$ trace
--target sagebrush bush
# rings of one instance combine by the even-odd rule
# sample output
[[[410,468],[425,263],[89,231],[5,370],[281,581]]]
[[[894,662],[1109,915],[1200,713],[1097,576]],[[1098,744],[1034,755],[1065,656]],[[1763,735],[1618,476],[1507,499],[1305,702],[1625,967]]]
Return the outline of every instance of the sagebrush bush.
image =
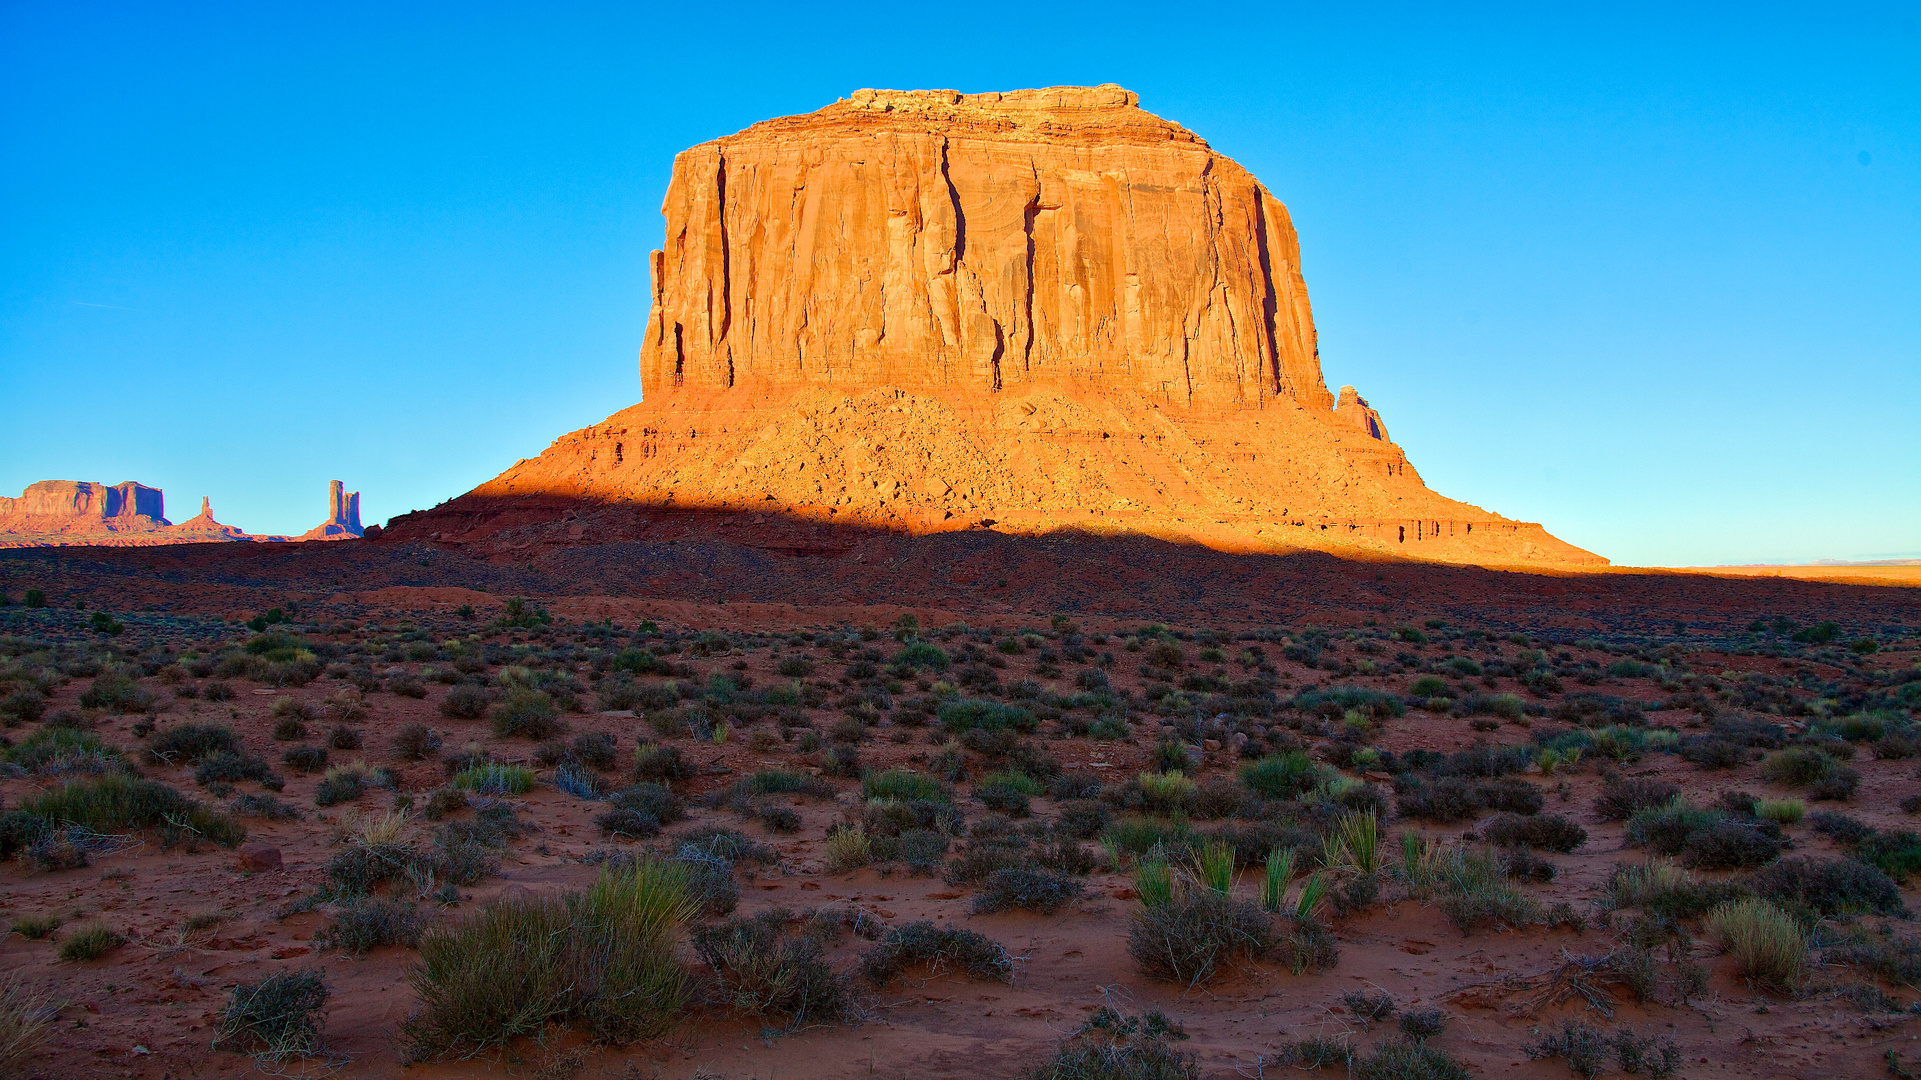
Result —
[[[1754,893],[1788,907],[1801,908],[1824,917],[1851,914],[1899,915],[1905,911],[1897,883],[1878,869],[1854,859],[1827,859],[1791,856],[1758,870],[1748,881]]]
[[[554,700],[550,695],[542,691],[518,688],[510,688],[503,699],[489,710],[489,720],[494,736],[501,738],[522,738],[536,740],[552,738],[565,732],[565,725],[560,719]]]
[[[393,745],[396,754],[404,760],[413,761],[427,760],[437,754],[441,746],[440,736],[423,724],[411,723],[402,726],[396,734]]]
[[[438,704],[438,710],[442,716],[452,719],[478,719],[485,714],[491,699],[485,688],[471,683],[462,683],[451,687]]]
[[[886,986],[910,967],[925,965],[930,975],[939,976],[950,968],[957,968],[973,979],[1005,982],[1011,980],[1013,959],[1004,946],[975,931],[942,926],[923,920],[894,928],[861,958],[859,969],[862,975],[878,986]]]
[[[773,909],[750,918],[736,919],[694,932],[694,950],[712,971],[714,1002],[734,1013],[762,1020],[779,1019],[789,1031],[840,1019],[849,1007],[845,982],[823,961],[821,941],[812,935],[790,932],[791,915],[785,910]]]
[[[1500,813],[1481,827],[1480,831],[1489,842],[1506,847],[1527,847],[1561,853],[1570,853],[1587,841],[1587,830],[1557,815],[1527,816]]]
[[[288,749],[283,755],[283,762],[289,770],[300,773],[322,772],[327,766],[329,755],[326,747],[308,746],[299,746]]]
[[[606,870],[586,893],[503,896],[461,922],[426,932],[420,943],[421,962],[408,978],[420,1001],[420,1009],[401,1026],[408,1061],[471,1057],[558,1024],[581,1026],[592,1040],[619,1046],[660,1033],[672,1025],[686,997],[686,976],[674,956],[674,939],[694,910],[686,890],[684,866],[644,861],[623,870]]]
[[[206,756],[218,752],[237,754],[243,753],[244,749],[237,735],[230,728],[220,725],[180,724],[155,733],[149,741],[147,755],[155,764],[196,763]]]
[[[1616,774],[1605,777],[1601,794],[1595,801],[1594,811],[1602,821],[1626,821],[1641,809],[1666,805],[1679,794],[1679,787],[1670,783],[1650,778],[1632,778]]]
[[[1201,985],[1218,973],[1221,967],[1236,957],[1259,958],[1272,953],[1279,941],[1271,920],[1256,906],[1204,888],[1178,888],[1166,903],[1143,907],[1133,918],[1127,947],[1139,970],[1148,978],[1191,986]]]
[[[989,875],[974,899],[972,909],[976,914],[1000,912],[1015,909],[1021,909],[1052,915],[1084,892],[1083,885],[1071,878],[1041,870],[1018,868],[1004,868]]]
[[[341,908],[316,939],[316,944],[358,955],[380,946],[397,945],[411,948],[417,944],[427,919],[414,903],[389,898],[377,898],[350,903]]]

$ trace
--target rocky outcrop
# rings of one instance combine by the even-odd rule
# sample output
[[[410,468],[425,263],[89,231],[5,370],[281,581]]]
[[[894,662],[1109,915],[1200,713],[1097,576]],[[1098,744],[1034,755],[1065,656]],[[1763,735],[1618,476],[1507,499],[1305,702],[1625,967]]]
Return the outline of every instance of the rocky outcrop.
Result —
[[[329,487],[329,515],[327,521],[296,538],[302,540],[358,539],[364,534],[359,514],[359,492],[345,492],[342,481],[332,480]]]
[[[41,481],[28,486],[19,498],[0,497],[0,528],[61,533],[147,531],[168,525],[164,515],[163,491],[130,481],[110,486],[92,481]]]
[[[734,536],[780,549],[788,522],[916,532],[970,528],[1138,532],[1236,550],[1386,552],[1481,563],[1602,563],[1540,529],[1432,493],[1358,391],[1345,387],[1338,407],[1325,385],[1294,232],[1285,207],[1239,166],[1178,125],[1141,110],[1133,93],[1109,86],[977,94],[863,91],[812,114],[769,121],[679,155],[664,205],[667,247],[653,255],[653,301],[640,358],[643,403],[573,434],[456,501],[390,522],[389,536],[474,544],[497,551],[650,535],[664,515],[729,514]]]
[[[173,526],[169,531],[176,542],[240,541],[254,539],[237,527],[220,523],[213,517],[209,497],[203,496],[202,508],[198,516]]]

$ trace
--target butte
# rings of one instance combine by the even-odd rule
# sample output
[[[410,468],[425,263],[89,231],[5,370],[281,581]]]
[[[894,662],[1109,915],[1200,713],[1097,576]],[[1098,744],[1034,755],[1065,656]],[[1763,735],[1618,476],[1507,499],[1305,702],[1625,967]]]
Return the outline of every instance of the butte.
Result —
[[[1140,534],[1238,552],[1316,551],[1496,565],[1601,565],[1606,561],[1527,524],[1436,494],[1425,485],[1374,409],[1351,387],[1327,390],[1295,232],[1286,208],[1249,173],[1185,128],[1140,109],[1136,94],[1112,85],[985,93],[863,90],[811,114],[770,120],[679,154],[664,203],[665,248],[651,254],[652,304],[639,362],[643,402],[555,443],[449,504],[394,520],[385,536],[461,544],[476,555],[514,557],[528,546],[664,538],[715,529],[742,543],[796,553],[830,550],[863,532],[914,534],[985,528],[1021,534]]]

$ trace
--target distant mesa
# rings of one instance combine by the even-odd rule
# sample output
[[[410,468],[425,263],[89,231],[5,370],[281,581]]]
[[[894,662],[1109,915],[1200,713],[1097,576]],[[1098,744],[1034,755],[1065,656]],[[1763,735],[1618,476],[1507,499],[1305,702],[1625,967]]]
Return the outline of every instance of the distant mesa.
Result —
[[[347,493],[339,480],[330,482],[329,520],[299,537],[250,535],[237,527],[217,522],[205,496],[198,516],[174,525],[164,517],[164,492],[131,481],[111,486],[89,481],[55,481],[32,483],[19,498],[0,497],[0,548],[59,546],[155,546],[168,544],[354,539],[364,534],[359,518],[359,492]]]
[[[526,547],[662,537],[711,523],[748,545],[802,551],[825,524],[910,534],[980,528],[1028,534],[1068,531],[1144,534],[1236,551],[1322,550],[1489,564],[1601,565],[1606,561],[1525,523],[1437,495],[1425,485],[1374,409],[1351,386],[1330,394],[1288,209],[1245,170],[1183,127],[1140,109],[1134,93],[1112,85],[987,93],[863,90],[811,114],[770,120],[678,155],[663,205],[667,244],[651,258],[652,296],[639,363],[644,402],[556,442],[464,496],[388,523],[388,537],[465,544],[475,553],[517,558]]]

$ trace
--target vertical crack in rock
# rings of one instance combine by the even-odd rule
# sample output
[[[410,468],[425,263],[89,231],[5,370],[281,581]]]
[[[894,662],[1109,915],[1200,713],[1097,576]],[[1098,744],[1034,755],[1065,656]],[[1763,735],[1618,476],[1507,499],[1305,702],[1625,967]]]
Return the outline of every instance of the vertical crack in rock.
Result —
[[[955,273],[965,256],[966,244],[966,220],[958,191],[953,182],[949,169],[949,141],[944,136],[941,141],[940,162],[940,172],[953,210],[955,234],[951,260],[947,272]]]
[[[1023,307],[1023,318],[1025,325],[1025,336],[1022,362],[1024,378],[1031,378],[1031,354],[1036,334],[1034,321],[1035,267],[1035,223],[1040,211],[1039,177],[1036,171],[1035,179],[1036,187],[1035,192],[1023,209],[1023,227],[1025,247],[1025,285]]]

